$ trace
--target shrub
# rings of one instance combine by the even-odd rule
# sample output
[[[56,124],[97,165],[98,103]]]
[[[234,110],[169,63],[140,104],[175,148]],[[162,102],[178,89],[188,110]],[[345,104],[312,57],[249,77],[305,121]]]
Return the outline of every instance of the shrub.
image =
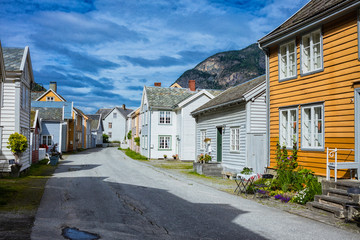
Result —
[[[129,139],[129,141],[132,137],[132,131],[130,130],[127,135],[127,139]]]
[[[140,146],[140,137],[135,137],[134,140],[137,146]]]
[[[109,143],[109,136],[108,135],[104,133],[103,136],[103,143]]]
[[[23,135],[16,132],[12,134],[11,134],[8,140],[8,144],[7,148],[10,149],[13,154],[14,154],[16,163],[18,163],[20,155],[27,149],[28,145],[27,138]]]

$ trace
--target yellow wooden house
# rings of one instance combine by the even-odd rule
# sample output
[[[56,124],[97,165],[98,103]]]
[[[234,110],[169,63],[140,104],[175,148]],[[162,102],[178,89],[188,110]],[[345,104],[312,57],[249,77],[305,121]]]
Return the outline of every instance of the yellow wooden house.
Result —
[[[319,176],[325,176],[336,165],[339,170],[338,177],[348,177],[351,169],[356,169],[360,172],[360,130],[360,94],[359,13],[360,1],[326,0],[312,0],[281,25],[258,41],[259,46],[265,52],[266,56],[268,132],[268,144],[269,168],[276,168],[275,153],[277,140],[291,150],[293,141],[298,142],[298,159],[299,165],[312,170]],[[333,171],[330,176],[334,176]]]

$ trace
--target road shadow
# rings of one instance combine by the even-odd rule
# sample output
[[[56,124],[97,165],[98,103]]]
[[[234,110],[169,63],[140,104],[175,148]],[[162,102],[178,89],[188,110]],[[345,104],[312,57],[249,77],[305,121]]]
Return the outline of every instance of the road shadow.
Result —
[[[132,210],[139,213],[151,222],[162,228],[166,229],[171,239],[263,239],[267,239],[262,236],[247,229],[233,222],[240,215],[246,214],[250,212],[237,209],[228,204],[195,203],[188,201],[173,194],[166,190],[141,186],[125,184],[113,183],[107,183],[116,191],[120,199]],[[198,201],[204,201],[200,197]]]

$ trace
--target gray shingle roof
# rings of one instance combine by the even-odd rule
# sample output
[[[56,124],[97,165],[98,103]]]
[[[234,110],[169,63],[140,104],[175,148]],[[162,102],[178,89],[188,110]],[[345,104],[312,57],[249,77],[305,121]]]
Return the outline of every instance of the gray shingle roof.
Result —
[[[38,92],[31,92],[31,98],[32,100],[36,100],[38,98],[43,94],[46,92],[44,91],[40,91]]]
[[[39,110],[39,118],[45,120],[56,120],[60,121],[64,119],[62,117],[63,113],[63,109],[61,108],[55,108],[37,107],[32,107],[34,108],[30,109],[34,111]]]
[[[92,115],[87,115],[88,118],[92,120],[91,123],[91,131],[95,131],[98,130],[100,118],[102,116],[99,114],[90,114]]]
[[[128,117],[126,116],[134,110],[131,109],[126,109],[128,108],[124,109],[121,107],[116,107],[125,118]]]
[[[179,103],[192,95],[197,92],[190,91],[189,89],[181,88],[173,88],[153,87],[145,87],[149,107],[162,108],[166,108],[170,109],[171,108],[175,105]]]
[[[95,114],[101,114],[103,118],[110,113],[110,110],[111,112],[113,108],[110,109],[106,108],[101,108],[103,109],[99,109]]]
[[[3,48],[3,53],[5,69],[7,71],[16,71],[20,70],[20,68],[24,52],[24,48]]]
[[[349,3],[359,1],[357,0],[313,0],[309,2],[291,17],[278,27],[274,30],[259,40],[259,42],[265,41],[280,33],[285,32],[291,28],[297,25],[301,25],[309,21],[314,21],[311,19],[315,18],[320,17],[321,14],[327,11],[330,11],[337,8],[339,4],[345,3]]]
[[[239,101],[239,102],[243,100],[244,94],[255,87],[265,82],[266,77],[267,76],[263,75],[261,76],[256,78],[248,81],[239,85],[232,87],[223,92],[200,107],[193,111],[193,113],[197,114],[205,110],[215,109],[215,108]]]

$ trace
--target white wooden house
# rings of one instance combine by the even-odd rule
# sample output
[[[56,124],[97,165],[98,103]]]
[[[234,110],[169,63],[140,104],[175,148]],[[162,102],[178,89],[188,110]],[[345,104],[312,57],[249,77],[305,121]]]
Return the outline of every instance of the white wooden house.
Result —
[[[195,85],[193,89],[154,87],[144,87],[142,100],[140,108],[141,127],[140,140],[140,153],[149,158],[163,158],[165,154],[169,158],[177,154],[180,160],[195,160],[195,122],[190,113],[194,110],[219,94],[222,91],[212,90],[195,90]]]
[[[86,115],[92,120],[91,123],[90,127],[91,131],[91,135],[92,139],[91,142],[92,146],[90,147],[102,146],[103,142],[103,133],[104,129],[103,125],[102,118],[101,114],[94,114],[90,115]]]
[[[127,134],[127,115],[132,112],[132,109],[127,109],[125,105],[123,103],[122,107],[116,107],[109,109],[100,109],[95,113],[97,114],[101,114],[103,118],[103,121],[104,133],[108,135],[109,137],[109,141],[123,141],[125,138]]]
[[[251,167],[256,173],[264,173],[267,162],[265,158],[266,116],[265,89],[266,90],[265,76],[261,76],[237,86],[228,89],[191,113],[196,120],[196,151],[197,155],[204,153],[210,149],[203,140],[210,137],[211,141],[210,146],[212,161],[221,163],[224,171],[231,172],[238,172],[245,167]]]
[[[13,155],[7,147],[8,138],[12,133],[17,132],[22,134],[27,137],[28,141],[30,138],[30,88],[34,80],[30,56],[29,47],[23,48],[3,48],[3,54],[6,77],[2,85],[2,100],[1,104],[0,131],[1,140],[0,145],[1,154],[0,155],[0,171],[10,172],[9,160],[14,159]],[[27,168],[31,165],[31,157],[30,159],[31,150],[29,146],[28,149],[21,155],[20,162],[23,170]]]

